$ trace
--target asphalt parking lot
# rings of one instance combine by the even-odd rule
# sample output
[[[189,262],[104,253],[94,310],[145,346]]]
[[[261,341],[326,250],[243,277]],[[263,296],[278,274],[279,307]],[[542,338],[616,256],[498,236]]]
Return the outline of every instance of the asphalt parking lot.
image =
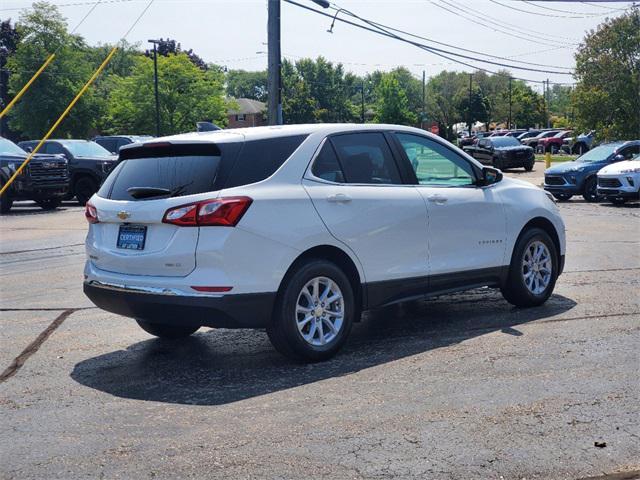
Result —
[[[332,361],[313,365],[294,365],[273,351],[264,332],[202,329],[195,336],[178,343],[163,342],[144,333],[133,321],[94,309],[81,290],[86,225],[81,208],[71,202],[56,212],[45,212],[25,202],[0,219],[0,298],[0,477],[7,479],[54,478],[469,478],[628,479],[640,477],[640,209],[638,204],[620,207],[574,200],[561,205],[568,237],[566,270],[548,304],[535,309],[515,310],[494,290],[482,289],[371,312],[354,330],[346,349]],[[537,163],[534,173],[506,173],[540,184],[544,165]]]

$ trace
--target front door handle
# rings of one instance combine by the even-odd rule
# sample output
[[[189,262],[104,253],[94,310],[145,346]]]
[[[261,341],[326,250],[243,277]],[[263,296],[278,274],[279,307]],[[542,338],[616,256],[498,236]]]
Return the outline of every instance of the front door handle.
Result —
[[[337,193],[339,194],[334,194],[327,196],[327,201],[334,203],[346,203],[351,201],[352,199],[348,195],[341,193]]]
[[[446,203],[448,199],[446,197],[436,194],[434,195],[430,195],[428,198],[429,202],[435,203],[439,205],[442,205]]]

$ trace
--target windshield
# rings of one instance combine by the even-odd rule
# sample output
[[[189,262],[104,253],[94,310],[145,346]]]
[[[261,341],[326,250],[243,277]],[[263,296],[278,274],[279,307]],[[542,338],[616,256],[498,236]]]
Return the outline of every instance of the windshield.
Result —
[[[556,138],[560,138],[564,136],[565,134],[568,135],[571,133],[569,132],[558,132],[552,137]]]
[[[599,146],[589,151],[577,159],[577,161],[582,162],[593,162],[605,160],[607,158],[616,151],[616,149],[622,144],[618,143],[613,143]]]
[[[519,145],[521,145],[519,141],[516,139],[517,138],[504,136],[505,137],[500,137],[492,138],[492,142],[495,147],[521,146]]]
[[[25,151],[11,141],[4,138],[0,138],[0,154],[23,155],[27,154]]]
[[[558,132],[554,131],[546,131],[548,132],[543,132],[539,134],[536,138],[546,138],[551,136],[555,136]]]
[[[107,150],[101,146],[94,142],[90,141],[84,142],[64,142],[63,144],[74,156],[83,157],[104,157],[109,158],[113,155]]]

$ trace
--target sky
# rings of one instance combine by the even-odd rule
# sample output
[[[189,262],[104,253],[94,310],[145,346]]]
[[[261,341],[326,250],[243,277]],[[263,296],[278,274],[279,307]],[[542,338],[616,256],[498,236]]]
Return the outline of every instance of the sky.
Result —
[[[586,3],[501,0],[337,0],[333,5],[379,23],[436,41],[509,59],[541,64],[546,66],[521,65],[544,70],[565,71],[574,67],[574,54],[585,34],[608,17],[618,15],[633,2]],[[156,0],[126,39],[147,49],[147,39],[169,37],[181,43],[183,49],[191,49],[206,61],[223,65],[230,69],[261,70],[267,67],[267,0]],[[283,2],[281,23],[283,56],[292,59],[322,56],[331,61],[343,63],[346,70],[358,74],[404,66],[420,78],[424,69],[428,78],[444,70],[471,72],[472,68],[457,64],[415,47],[337,22],[330,34],[331,19]],[[92,45],[116,42],[129,28],[150,0],[103,0],[76,30]],[[52,0],[67,19],[70,28],[75,27],[92,7],[92,2],[80,0]],[[541,82],[547,78],[554,82],[574,82],[570,75],[511,70],[514,76]],[[28,8],[32,2],[23,0],[1,0],[0,18],[19,18],[20,8]],[[483,63],[471,62],[492,71],[501,67]],[[478,55],[453,49],[446,46],[429,44],[470,56]],[[322,10],[309,0],[296,0],[302,4]],[[542,84],[531,83],[532,87],[541,92]],[[343,11],[337,18],[351,18]],[[336,10],[323,10],[334,15]]]

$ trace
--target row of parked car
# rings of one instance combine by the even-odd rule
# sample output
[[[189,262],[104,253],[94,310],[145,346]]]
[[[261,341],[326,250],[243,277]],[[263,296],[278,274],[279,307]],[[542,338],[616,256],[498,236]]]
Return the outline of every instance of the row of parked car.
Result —
[[[152,137],[132,136],[101,136],[90,140],[57,139],[47,140],[37,153],[0,199],[0,213],[4,214],[9,212],[15,200],[34,200],[42,209],[49,210],[57,208],[63,200],[75,198],[83,206],[97,190],[104,179],[115,165],[119,149],[124,145],[141,142]],[[4,185],[38,144],[39,140],[22,141],[16,144],[5,138],[0,137],[0,185]]]
[[[464,148],[476,145],[483,139],[508,138],[516,139],[522,145],[531,147],[534,151],[556,153],[563,151],[567,153],[582,155],[592,148],[596,131],[585,132],[576,136],[572,130],[560,129],[531,129],[527,130],[517,129],[515,130],[499,130],[488,132],[476,132],[472,135],[463,134],[459,141],[459,145]]]

